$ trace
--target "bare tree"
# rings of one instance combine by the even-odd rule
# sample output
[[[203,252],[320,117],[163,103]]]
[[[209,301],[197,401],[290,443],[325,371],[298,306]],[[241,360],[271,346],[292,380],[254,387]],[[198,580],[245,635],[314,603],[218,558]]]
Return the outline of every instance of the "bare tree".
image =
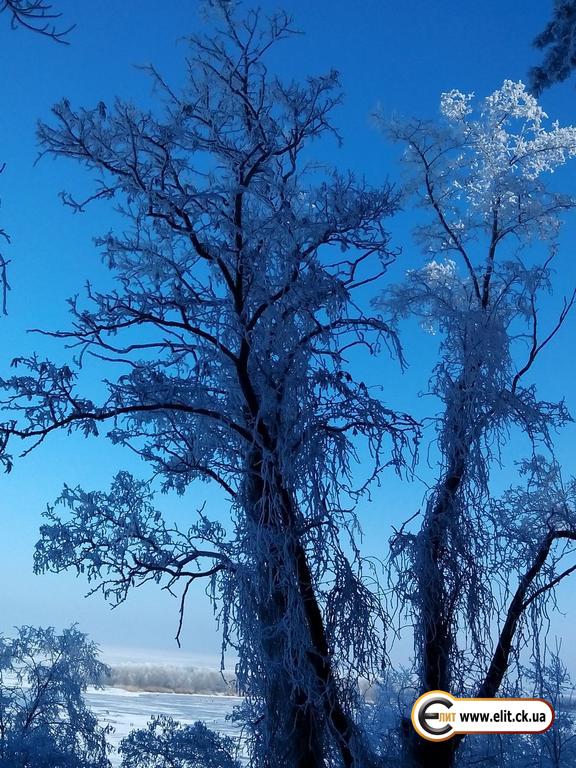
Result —
[[[13,29],[20,27],[39,34],[61,44],[68,44],[68,35],[74,29],[74,25],[67,27],[61,27],[62,14],[55,10],[52,4],[41,0],[0,0],[0,14],[4,12],[8,14]]]
[[[440,359],[434,371],[431,390],[442,406],[437,422],[438,475],[427,497],[420,529],[403,526],[392,541],[391,578],[401,605],[413,617],[418,671],[422,692],[436,689],[492,697],[497,693],[523,637],[522,628],[530,616],[540,616],[543,598],[569,571],[559,568],[563,547],[573,548],[575,521],[553,459],[552,431],[570,419],[564,405],[538,400],[534,386],[526,382],[538,357],[556,336],[575,300],[574,292],[565,300],[558,318],[545,328],[538,310],[540,295],[550,289],[551,267],[561,213],[573,207],[573,198],[551,191],[544,182],[545,174],[576,154],[576,128],[544,127],[545,115],[523,85],[509,82],[482,102],[476,114],[471,96],[453,91],[442,96],[443,121],[437,124],[415,120],[391,126],[391,135],[406,146],[405,160],[411,172],[407,183],[429,218],[416,232],[426,254],[426,265],[409,271],[404,282],[385,293],[379,302],[399,319],[408,315],[417,316],[428,330],[440,333]],[[496,501],[490,488],[491,468],[501,461],[502,453],[514,428],[527,437],[531,458],[522,466],[529,485]],[[459,741],[424,742],[409,728],[408,764],[423,766],[452,766]],[[529,247],[531,243],[550,247],[549,255],[541,260]],[[525,513],[534,510],[529,526]]]
[[[121,473],[108,495],[68,489],[63,496],[73,512],[68,520],[53,513],[38,549],[37,568],[87,570],[111,599],[122,599],[131,586],[152,579],[183,588],[181,612],[190,583],[206,577],[221,610],[225,643],[235,643],[239,657],[237,683],[248,696],[245,715],[253,731],[252,754],[257,766],[320,768],[328,758],[344,766],[365,766],[370,760],[354,718],[358,675],[370,677],[382,654],[379,600],[362,580],[361,561],[355,542],[354,502],[387,465],[400,469],[418,434],[413,421],[386,408],[347,368],[347,351],[359,348],[374,354],[383,346],[400,357],[398,341],[381,317],[366,316],[354,299],[357,289],[380,278],[393,256],[383,222],[397,207],[391,188],[371,189],[354,177],[310,163],[311,142],[334,133],[330,118],[340,99],[336,72],[309,78],[306,84],[284,83],[269,75],[265,60],[270,49],[293,34],[291,22],[283,13],[264,21],[257,12],[240,19],[231,3],[216,3],[220,28],[214,35],[192,39],[185,88],[177,93],[153,68],[151,73],[165,106],[161,117],[125,103],[75,110],[66,100],[55,107],[53,123],[40,126],[40,140],[46,154],[75,159],[96,174],[96,187],[83,202],[64,194],[64,202],[79,211],[95,200],[114,200],[127,219],[127,231],[98,240],[118,286],[103,294],[88,286],[88,309],[72,299],[73,330],[54,334],[76,348],[77,360],[63,367],[34,357],[14,363],[29,370],[4,382],[11,418],[4,426],[4,461],[9,467],[8,442],[19,437],[36,445],[57,429],[96,434],[101,423],[112,422],[111,439],[132,449],[151,465],[165,488],[182,492],[194,479],[215,482],[231,500],[231,533],[204,514],[187,532],[165,524],[154,509],[147,487]],[[78,392],[82,361],[91,355],[116,374],[106,380],[108,395],[100,405]],[[364,481],[354,482],[355,436],[364,438],[372,464]]]

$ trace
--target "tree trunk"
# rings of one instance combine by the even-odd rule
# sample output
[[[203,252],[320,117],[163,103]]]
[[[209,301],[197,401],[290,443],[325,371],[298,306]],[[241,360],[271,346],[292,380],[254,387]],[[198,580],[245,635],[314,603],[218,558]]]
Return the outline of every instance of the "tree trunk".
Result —
[[[278,532],[276,517],[271,511],[262,474],[262,455],[258,449],[254,449],[250,462],[249,479],[246,493],[248,518],[252,524],[255,541],[263,534],[267,548],[255,548],[257,580],[254,598],[256,615],[260,624],[258,631],[261,647],[256,649],[260,656],[260,668],[262,676],[264,715],[260,729],[264,736],[262,768],[325,768],[323,742],[318,714],[307,693],[294,681],[300,670],[292,670],[290,632],[292,628],[286,621],[289,610],[287,589],[284,582],[286,570],[285,551],[273,543]]]
[[[328,645],[322,615],[314,593],[311,576],[305,552],[300,542],[296,542],[296,562],[298,578],[298,588],[302,599],[311,641],[310,662],[322,690],[325,717],[336,740],[344,768],[375,768],[376,762],[373,756],[369,753],[357,727],[342,707],[340,700],[332,667],[330,651]]]
[[[453,651],[453,606],[455,585],[449,591],[446,581],[446,563],[451,517],[455,514],[454,497],[461,483],[465,464],[464,452],[460,451],[444,477],[429,510],[426,521],[419,535],[419,572],[421,647],[420,694],[435,690],[451,691],[452,680],[451,671],[451,658]],[[454,739],[443,742],[433,742],[421,738],[410,724],[404,730],[404,752],[408,768],[450,768],[454,766],[457,743]]]
[[[454,768],[458,743],[454,738],[440,742],[434,742],[423,739],[418,735],[410,723],[407,723],[407,732],[406,747],[402,764],[402,768]]]
[[[321,736],[321,725],[318,721],[317,714],[307,700],[306,694],[297,686],[286,672],[284,661],[286,650],[281,633],[276,630],[285,615],[285,607],[283,598],[279,591],[275,591],[269,598],[261,609],[263,635],[269,635],[262,641],[263,667],[265,676],[264,715],[266,733],[265,754],[261,768],[324,768],[323,747]]]
[[[262,454],[255,449],[251,461],[249,492],[251,513],[255,527],[270,528],[272,543],[277,535],[283,547],[272,546],[260,553],[262,576],[276,586],[257,608],[262,625],[261,631],[263,659],[268,675],[266,686],[265,717],[268,721],[267,731],[275,743],[268,762],[269,768],[324,768],[327,737],[334,742],[344,768],[373,768],[375,761],[364,748],[359,731],[342,706],[335,678],[321,610],[314,591],[312,576],[304,547],[295,534],[296,515],[291,498],[277,474],[274,483],[274,501],[269,501],[262,474]],[[282,576],[293,576],[293,583],[287,588],[297,597],[304,624],[297,631],[306,633],[308,670],[302,670],[300,674],[312,681],[306,692],[295,683],[288,665],[292,616],[286,623],[289,609],[286,584],[282,585]]]

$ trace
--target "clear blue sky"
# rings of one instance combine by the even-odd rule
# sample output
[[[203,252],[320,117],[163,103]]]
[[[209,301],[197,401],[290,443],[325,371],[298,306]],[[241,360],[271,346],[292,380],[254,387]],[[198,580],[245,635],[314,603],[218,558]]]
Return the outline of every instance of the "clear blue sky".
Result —
[[[2,338],[1,372],[7,372],[9,359],[35,349],[62,358],[57,346],[24,333],[30,327],[66,327],[66,297],[81,292],[85,280],[107,280],[90,238],[109,228],[111,217],[105,205],[76,217],[56,197],[61,189],[81,190],[87,182],[81,169],[72,164],[45,160],[35,167],[35,121],[47,116],[51,105],[64,95],[75,105],[90,105],[119,96],[146,105],[151,97],[149,81],[134,65],[152,63],[176,83],[182,78],[183,34],[201,30],[196,0],[97,0],[54,0],[68,21],[77,25],[65,47],[20,30],[10,31],[7,16],[0,17],[0,159],[8,164],[0,179],[0,224],[12,234],[9,317],[1,320]],[[434,117],[440,92],[454,88],[486,95],[507,79],[526,79],[527,70],[538,58],[530,43],[547,19],[553,2],[506,0],[416,0],[412,2],[320,0],[285,0],[284,7],[306,34],[285,45],[277,61],[279,73],[299,77],[335,68],[341,72],[346,98],[336,120],[345,144],[332,155],[338,165],[364,174],[373,182],[398,178],[397,149],[388,146],[369,117],[378,104],[385,113]],[[177,607],[174,600],[154,587],[134,593],[125,605],[111,612],[100,598],[82,599],[88,585],[68,575],[36,577],[32,573],[32,553],[43,507],[57,496],[64,482],[105,489],[117,468],[128,468],[144,477],[146,468],[104,439],[88,441],[58,435],[16,466],[10,476],[0,477],[0,631],[22,623],[63,626],[75,621],[105,648],[141,649],[149,654],[173,651]],[[421,503],[424,486],[400,483],[390,476],[361,509],[366,552],[384,557],[391,526],[411,515]],[[385,359],[370,371],[386,383],[386,399],[391,406],[423,412],[415,393],[424,389],[434,351],[432,338],[413,333],[403,340],[411,367],[404,380]],[[565,355],[572,346],[576,320],[572,316],[538,376],[545,395],[552,398],[565,394],[570,408],[576,413],[576,390],[573,360]],[[218,640],[207,601],[199,589],[191,597],[183,640],[186,655],[217,655]],[[542,103],[550,115],[564,123],[576,122],[576,101],[572,86],[564,85],[546,93]],[[408,235],[413,216],[407,212],[391,224],[395,245],[404,247],[398,269],[417,265],[419,257]],[[181,498],[163,497],[159,503],[169,516],[183,518],[207,497],[204,485]],[[565,237],[563,285],[574,284],[573,237]],[[574,428],[559,436],[559,450],[569,472],[573,461]],[[568,619],[556,622],[573,641],[576,634]],[[559,603],[568,609],[567,590],[562,590]],[[276,9],[278,3],[262,0],[264,10]],[[572,183],[574,170],[562,175],[563,182]]]

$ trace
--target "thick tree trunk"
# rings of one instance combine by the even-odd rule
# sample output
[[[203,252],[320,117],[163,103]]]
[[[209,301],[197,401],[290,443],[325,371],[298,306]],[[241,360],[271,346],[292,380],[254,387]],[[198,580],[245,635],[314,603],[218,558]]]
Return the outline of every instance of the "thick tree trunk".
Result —
[[[478,360],[468,360],[454,389],[443,438],[443,451],[447,466],[445,474],[441,478],[428,508],[424,524],[418,536],[417,566],[418,578],[418,615],[420,672],[420,694],[434,690],[452,691],[452,666],[455,647],[455,627],[454,612],[458,597],[460,577],[457,571],[458,563],[453,550],[452,535],[459,523],[457,497],[460,492],[470,457],[469,453],[476,416],[474,396],[479,367]],[[433,742],[420,738],[411,725],[404,729],[405,758],[408,768],[453,768],[459,740],[453,739],[442,742]]]
[[[408,726],[409,732],[406,745],[405,756],[403,761],[402,768],[454,768],[457,749],[457,742],[453,739],[441,742],[433,742],[425,740],[418,736],[410,723]]]
[[[315,595],[312,576],[304,547],[295,534],[296,516],[292,500],[278,476],[274,482],[274,501],[268,500],[262,474],[262,455],[255,450],[251,460],[250,507],[255,526],[267,527],[272,531],[271,542],[279,534],[283,547],[272,547],[260,553],[264,579],[280,585],[267,595],[257,610],[262,623],[261,634],[264,639],[262,650],[268,675],[266,686],[265,716],[268,721],[267,730],[275,744],[266,768],[324,768],[327,736],[334,742],[344,768],[374,768],[375,762],[363,748],[358,729],[347,714],[340,701],[321,610]],[[288,587],[300,602],[300,614],[304,620],[304,626],[298,627],[297,632],[304,632],[309,649],[305,654],[309,669],[300,671],[302,677],[314,681],[306,692],[294,683],[294,670],[288,669],[290,641],[289,633],[295,629],[289,622],[295,618],[288,616],[287,585],[281,578],[292,574],[294,582]]]
[[[266,749],[261,768],[324,768],[323,747],[321,736],[321,724],[314,709],[307,700],[305,693],[296,685],[287,673],[285,663],[286,645],[278,628],[286,614],[285,601],[280,591],[276,590],[266,600],[260,611],[263,639],[262,644],[264,683],[264,713],[266,733]]]
[[[247,513],[254,529],[253,534],[256,539],[261,538],[269,545],[265,548],[256,548],[257,583],[254,597],[255,609],[260,625],[258,634],[261,644],[259,649],[262,676],[264,713],[263,717],[264,753],[262,768],[324,768],[323,742],[318,713],[304,690],[295,681],[301,671],[291,669],[291,646],[289,634],[292,628],[286,621],[289,609],[285,578],[286,571],[285,550],[274,543],[277,533],[277,523],[271,511],[262,476],[262,455],[256,448],[250,460],[250,476],[247,489]]]
[[[459,451],[449,470],[444,477],[430,508],[424,525],[419,535],[419,573],[421,646],[420,693],[436,690],[452,691],[451,658],[454,646],[453,627],[454,584],[450,590],[447,585],[446,559],[449,554],[449,530],[454,513],[454,497],[462,481],[465,463],[463,451]],[[404,730],[404,749],[407,768],[453,768],[457,746],[456,741],[434,742],[421,739],[410,724]]]
[[[259,564],[265,583],[275,585],[256,608],[261,620],[261,637],[265,638],[262,648],[267,676],[264,717],[268,719],[267,731],[275,741],[267,768],[325,768],[325,754],[328,731],[344,768],[375,768],[376,762],[366,750],[357,727],[351,720],[341,703],[333,668],[321,610],[315,594],[312,575],[305,550],[296,532],[298,515],[291,495],[276,466],[268,466],[270,477],[264,478],[265,459],[262,449],[255,445],[248,461],[248,478],[246,490],[247,514],[253,524],[255,536],[260,530],[271,533],[271,543],[277,537],[282,546],[271,545],[267,551],[258,552]],[[309,650],[305,651],[309,670],[301,671],[314,682],[305,692],[295,682],[294,660],[290,660],[290,618],[288,614],[286,583],[282,584],[282,574],[293,579],[290,592],[298,595],[304,626],[297,630],[308,634]],[[259,399],[252,385],[248,364],[250,348],[246,335],[242,342],[237,367],[240,385],[246,399],[246,417],[270,455],[275,455],[275,442],[260,417]]]
[[[295,553],[299,592],[301,596],[310,634],[311,646],[309,658],[322,692],[325,718],[336,740],[344,768],[375,768],[377,762],[369,752],[360,735],[357,727],[344,710],[340,701],[332,666],[322,615],[314,593],[311,576],[304,549],[298,541]]]

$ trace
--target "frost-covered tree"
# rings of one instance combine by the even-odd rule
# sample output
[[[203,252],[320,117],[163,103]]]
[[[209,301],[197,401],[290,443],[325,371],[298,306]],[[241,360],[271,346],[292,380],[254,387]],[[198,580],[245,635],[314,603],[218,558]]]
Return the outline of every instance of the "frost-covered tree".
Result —
[[[406,148],[407,184],[426,217],[415,232],[427,258],[423,266],[408,270],[404,282],[387,291],[377,303],[399,320],[407,316],[419,318],[425,329],[439,336],[440,357],[432,375],[430,391],[440,403],[440,412],[435,420],[438,474],[427,496],[419,530],[405,525],[392,540],[391,563],[396,596],[414,620],[416,659],[421,691],[437,689],[489,697],[497,694],[517,650],[523,645],[526,622],[531,618],[531,629],[540,627],[542,600],[564,575],[560,560],[575,539],[574,504],[552,457],[552,432],[570,419],[564,404],[540,400],[530,378],[534,364],[561,327],[575,299],[572,293],[553,320],[542,320],[539,305],[549,289],[561,215],[573,206],[573,198],[550,189],[546,176],[576,154],[576,128],[546,125],[546,115],[521,83],[508,82],[477,105],[471,96],[455,91],[442,95],[440,122],[400,121],[388,130]],[[496,500],[490,488],[491,470],[502,461],[512,433],[525,436],[529,459],[521,465],[527,483]],[[418,739],[409,728],[408,758],[414,766],[452,765],[458,739],[436,744]]]
[[[237,748],[230,737],[221,736],[207,728],[202,722],[197,722],[192,725],[181,724],[171,718],[163,716],[156,716],[151,719],[145,728],[132,731],[120,744],[119,751],[122,756],[122,768],[204,768],[240,768],[240,763],[234,756]]]
[[[574,691],[568,671],[559,654],[561,644],[557,643],[555,650],[546,648],[546,652],[538,653],[528,668],[523,667],[511,686],[500,692],[504,696],[531,696],[543,698],[552,704],[555,714],[553,726],[541,735],[504,734],[486,735],[479,739],[468,739],[462,746],[459,763],[465,766],[471,765],[486,768],[493,766],[497,768],[569,768],[574,765],[576,757],[576,734],[574,712]]]
[[[545,52],[542,63],[530,70],[530,80],[532,89],[537,96],[545,89],[558,82],[563,82],[569,77],[576,67],[576,0],[554,0],[554,7],[552,19],[534,41],[534,45]]]
[[[82,694],[88,685],[100,685],[107,668],[98,660],[97,648],[78,630],[71,628],[58,634],[51,628],[21,627],[13,638],[0,637],[0,767],[9,768],[109,768],[110,763],[107,756],[106,731],[98,725],[96,717],[88,710]]]
[[[380,318],[366,315],[355,300],[356,290],[382,275],[391,258],[384,222],[397,205],[389,186],[378,189],[312,161],[314,140],[333,135],[332,113],[340,98],[337,73],[308,78],[304,85],[273,78],[265,61],[270,49],[292,34],[291,22],[282,12],[267,20],[254,12],[240,18],[233,3],[213,3],[220,27],[213,34],[191,39],[185,86],[178,91],[151,69],[163,107],[151,113],[124,102],[76,110],[65,100],[54,108],[53,123],[39,126],[40,140],[45,153],[78,161],[95,174],[96,186],[82,203],[65,194],[64,201],[78,211],[90,202],[113,199],[127,220],[125,230],[98,239],[116,287],[101,293],[89,285],[87,304],[71,300],[73,329],[56,335],[77,348],[76,361],[62,367],[36,357],[14,362],[28,371],[5,382],[11,418],[4,426],[4,457],[9,466],[6,442],[19,437],[35,445],[57,429],[96,434],[101,423],[110,422],[109,438],[141,455],[167,490],[182,492],[196,479],[216,483],[230,500],[231,524],[227,531],[203,512],[187,531],[167,524],[154,507],[148,486],[121,472],[108,494],[66,488],[63,498],[71,514],[51,513],[37,552],[37,569],[86,571],[111,600],[122,600],[130,587],[152,579],[182,590],[182,609],[189,584],[204,576],[220,610],[225,644],[234,643],[238,656],[237,683],[247,697],[245,716],[252,732],[251,751],[256,765],[319,768],[329,759],[346,766],[365,765],[362,736],[353,721],[358,676],[369,677],[381,657],[380,603],[363,582],[354,538],[356,496],[389,464],[402,467],[404,449],[413,446],[414,422],[392,412],[347,370],[347,353],[353,349],[400,351],[394,335]],[[107,366],[106,395],[99,403],[81,393],[81,366],[91,356]],[[366,478],[356,482],[353,439],[365,438]]]
[[[363,712],[363,725],[370,740],[372,750],[378,757],[379,768],[391,768],[402,765],[403,746],[409,715],[417,695],[416,679],[412,670],[404,668],[396,669],[389,666],[365,698],[365,704]]]
[[[574,710],[576,706],[575,692],[569,672],[560,655],[561,643],[557,643],[556,648],[548,653],[547,658],[534,661],[526,676],[533,682],[533,695],[551,702],[555,711],[554,725],[538,741],[540,764],[548,768],[568,768],[576,762],[576,720]]]

